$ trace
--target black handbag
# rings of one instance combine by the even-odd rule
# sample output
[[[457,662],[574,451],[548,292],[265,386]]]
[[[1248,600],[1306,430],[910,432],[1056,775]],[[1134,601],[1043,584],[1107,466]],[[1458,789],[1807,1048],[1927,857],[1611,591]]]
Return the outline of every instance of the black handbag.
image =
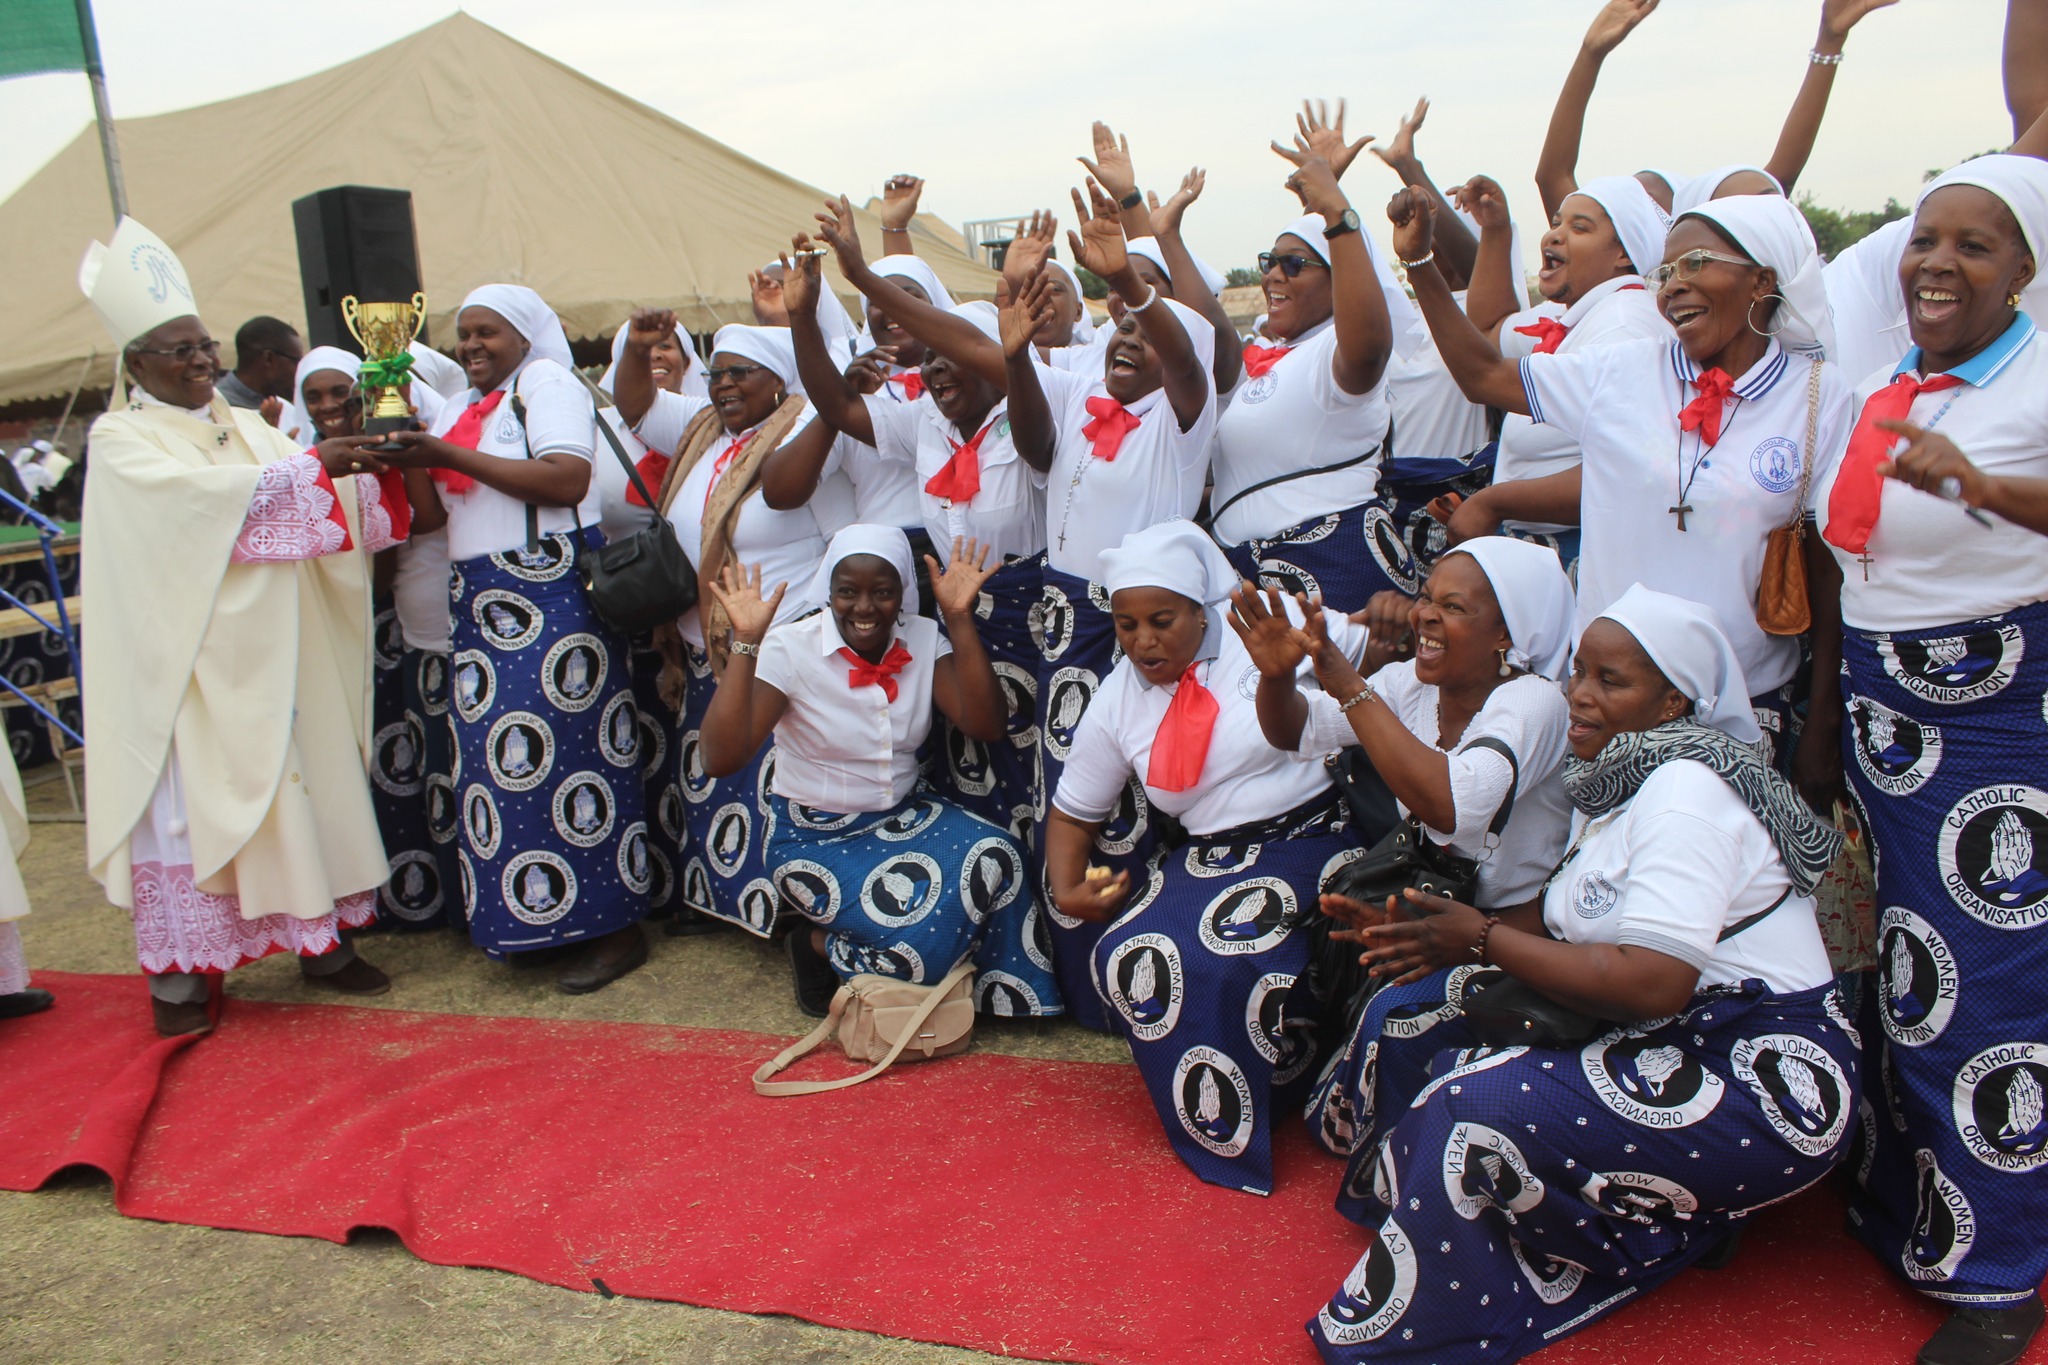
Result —
[[[609,424],[600,414],[595,423],[647,507],[650,521],[647,527],[578,554],[578,572],[594,612],[608,625],[623,634],[632,635],[675,620],[698,605],[698,574],[681,547],[672,524],[658,511],[656,502]],[[528,505],[529,549],[537,548],[537,510]],[[513,414],[525,428],[525,408],[515,387],[512,397]]]

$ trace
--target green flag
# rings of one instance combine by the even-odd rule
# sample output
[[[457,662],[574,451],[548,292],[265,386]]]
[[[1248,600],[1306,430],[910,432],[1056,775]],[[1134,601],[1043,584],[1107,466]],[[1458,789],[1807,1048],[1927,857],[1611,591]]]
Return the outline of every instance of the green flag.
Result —
[[[86,46],[81,30],[81,10],[76,0],[0,0],[0,78],[55,71],[81,71],[87,68]]]

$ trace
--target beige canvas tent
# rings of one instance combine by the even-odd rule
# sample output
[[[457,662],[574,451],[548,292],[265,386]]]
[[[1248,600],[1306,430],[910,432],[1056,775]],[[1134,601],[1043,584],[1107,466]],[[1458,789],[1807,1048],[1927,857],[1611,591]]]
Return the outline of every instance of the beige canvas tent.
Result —
[[[471,287],[498,280],[529,284],[556,306],[572,338],[609,335],[636,302],[673,305],[694,332],[751,318],[746,277],[809,222],[823,194],[552,60],[461,13],[372,54],[284,86],[176,113],[119,122],[132,213],[175,246],[188,268],[207,324],[224,340],[243,319],[265,312],[304,324],[290,202],[312,191],[347,183],[411,189],[434,341],[453,343],[452,310]],[[0,404],[67,393],[81,380],[101,386],[111,378],[111,345],[75,287],[77,264],[88,240],[111,232],[96,135],[89,128],[0,207]],[[919,249],[956,297],[991,297],[998,277],[934,235],[919,233]],[[880,222],[862,213],[863,243],[880,252]]]

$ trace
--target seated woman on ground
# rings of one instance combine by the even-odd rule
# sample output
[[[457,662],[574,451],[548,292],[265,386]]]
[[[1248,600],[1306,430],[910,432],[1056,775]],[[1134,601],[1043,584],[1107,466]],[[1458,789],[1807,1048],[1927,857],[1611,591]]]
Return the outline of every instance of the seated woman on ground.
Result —
[[[1023,855],[1005,832],[919,786],[919,750],[931,728],[934,710],[986,743],[1004,732],[1004,694],[976,633],[975,605],[992,570],[985,549],[956,541],[947,567],[930,566],[944,626],[920,615],[908,542],[900,528],[855,525],[833,536],[809,593],[828,608],[769,630],[788,584],[764,596],[758,565],[706,584],[733,623],[730,659],[704,719],[704,765],[716,776],[747,767],[773,734],[776,744],[766,855],[776,896],[797,921],[788,941],[800,1008],[822,1017],[840,980],[864,972],[932,985],[971,953],[981,974],[974,990],[978,1009],[1001,1015],[1057,1015],[1061,1002],[1031,900]]]
[[[1710,609],[1635,585],[1584,631],[1572,669],[1567,787],[1576,809],[1573,849],[1536,901],[1495,914],[1410,891],[1406,915],[1357,931],[1367,966],[1391,982],[1370,1011],[1387,1022],[1364,1076],[1377,1091],[1337,1200],[1340,1212],[1378,1231],[1369,1250],[1308,1328],[1327,1362],[1516,1359],[1592,1321],[1724,1245],[1750,1213],[1819,1181],[1845,1152],[1858,1102],[1858,1042],[1837,1001],[1811,897],[1841,840],[1757,754],[1759,731],[1734,652]],[[1488,1045],[1456,1008],[1456,979],[1468,968],[1499,969],[1486,991],[1521,990],[1531,1008],[1578,1011],[1593,1041],[1565,1047],[1563,1030],[1522,1046]],[[1420,1009],[1433,1013],[1434,1028],[1395,1027]],[[1466,1009],[1480,981],[1464,981]]]

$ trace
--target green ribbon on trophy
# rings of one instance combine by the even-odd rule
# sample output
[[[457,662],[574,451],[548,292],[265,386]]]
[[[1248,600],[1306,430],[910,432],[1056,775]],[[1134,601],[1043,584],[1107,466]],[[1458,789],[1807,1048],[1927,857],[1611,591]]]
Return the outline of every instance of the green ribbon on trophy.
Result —
[[[415,292],[410,300],[401,302],[361,302],[354,294],[342,298],[340,307],[347,327],[363,349],[364,361],[358,376],[358,386],[365,400],[364,434],[385,436],[412,428],[414,414],[402,390],[410,379],[413,359],[409,349],[424,324],[425,302],[423,293]],[[370,450],[394,453],[401,448],[388,441]]]

